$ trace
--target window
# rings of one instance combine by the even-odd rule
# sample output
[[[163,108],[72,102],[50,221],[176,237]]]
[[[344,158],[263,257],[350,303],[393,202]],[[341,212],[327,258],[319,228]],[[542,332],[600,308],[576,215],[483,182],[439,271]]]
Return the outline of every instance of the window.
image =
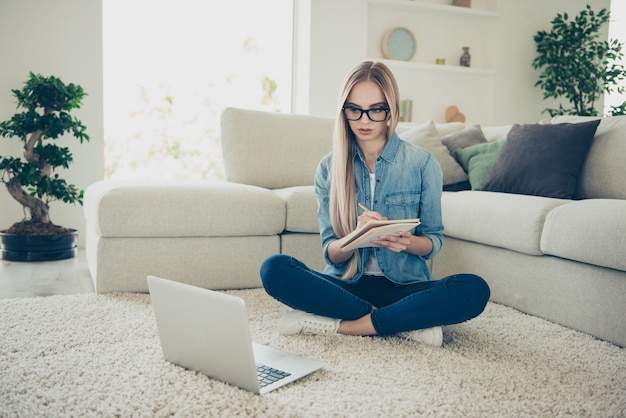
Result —
[[[181,0],[176,1],[158,0],[108,0],[103,2],[105,167],[105,179],[204,179],[219,180],[224,178],[219,136],[220,114],[228,106],[270,111],[289,112],[291,108],[293,6],[291,0],[233,0],[225,1]]]

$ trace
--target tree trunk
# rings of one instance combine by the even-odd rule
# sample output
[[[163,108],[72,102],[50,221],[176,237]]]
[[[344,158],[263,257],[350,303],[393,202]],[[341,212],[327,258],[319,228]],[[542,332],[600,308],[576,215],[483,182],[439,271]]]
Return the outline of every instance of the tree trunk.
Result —
[[[42,136],[43,132],[42,130],[37,130],[31,134],[30,138],[25,142],[24,149],[24,156],[27,161],[34,165],[39,166],[39,160],[38,155],[33,152],[34,148],[40,140]]]
[[[16,178],[12,178],[6,185],[7,189],[13,198],[23,206],[29,209],[31,214],[31,221],[39,223],[50,223],[49,210],[48,206],[44,202],[37,199],[27,193],[23,188],[21,182]]]

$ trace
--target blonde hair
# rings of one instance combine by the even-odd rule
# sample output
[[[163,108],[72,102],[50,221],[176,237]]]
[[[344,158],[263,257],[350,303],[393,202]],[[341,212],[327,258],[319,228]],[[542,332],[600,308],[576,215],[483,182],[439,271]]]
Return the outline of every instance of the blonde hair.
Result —
[[[353,87],[357,84],[364,81],[372,81],[378,85],[385,97],[390,110],[387,125],[387,139],[389,140],[398,123],[399,117],[399,96],[397,83],[390,69],[381,62],[365,61],[355,67],[348,73],[343,82],[339,98],[333,138],[333,150],[330,173],[330,186],[329,207],[330,219],[335,235],[340,238],[353,231],[357,224],[356,194],[354,164],[355,153],[354,148],[355,136],[345,118],[342,109]],[[357,251],[349,261],[348,267],[341,278],[345,280],[352,278],[356,272],[359,262],[359,254]]]

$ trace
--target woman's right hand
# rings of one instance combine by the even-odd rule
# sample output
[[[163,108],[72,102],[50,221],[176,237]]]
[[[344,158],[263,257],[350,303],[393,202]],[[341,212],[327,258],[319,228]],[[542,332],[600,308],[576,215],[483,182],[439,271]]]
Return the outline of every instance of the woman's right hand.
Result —
[[[354,253],[358,251],[357,249],[351,250],[353,251],[344,252],[340,249],[348,236],[338,239],[330,243],[328,247],[328,258],[334,263],[339,264],[349,259]],[[369,221],[376,220],[386,220],[387,218],[382,216],[380,213],[368,210],[363,212],[359,217],[358,215],[356,230],[363,228]]]
[[[382,216],[381,214],[375,211],[366,210],[368,211],[365,211],[358,217],[357,222],[357,229],[359,229],[365,226],[369,221],[376,220],[387,220],[387,217]]]

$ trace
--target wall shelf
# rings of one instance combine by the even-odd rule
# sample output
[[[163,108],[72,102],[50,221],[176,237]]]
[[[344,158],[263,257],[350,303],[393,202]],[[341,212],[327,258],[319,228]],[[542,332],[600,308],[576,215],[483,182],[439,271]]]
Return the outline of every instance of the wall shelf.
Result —
[[[375,58],[371,58],[371,60],[383,62],[390,68],[405,69],[420,71],[443,72],[447,72],[470,75],[491,76],[495,76],[497,70],[471,67],[466,67],[451,65],[441,65],[422,63],[407,61],[391,60]]]
[[[498,13],[494,11],[482,9],[470,8],[428,2],[407,0],[370,0],[368,4],[379,6],[391,6],[397,9],[402,8],[410,11],[427,10],[448,13],[457,13],[455,14],[489,17],[497,17]]]

